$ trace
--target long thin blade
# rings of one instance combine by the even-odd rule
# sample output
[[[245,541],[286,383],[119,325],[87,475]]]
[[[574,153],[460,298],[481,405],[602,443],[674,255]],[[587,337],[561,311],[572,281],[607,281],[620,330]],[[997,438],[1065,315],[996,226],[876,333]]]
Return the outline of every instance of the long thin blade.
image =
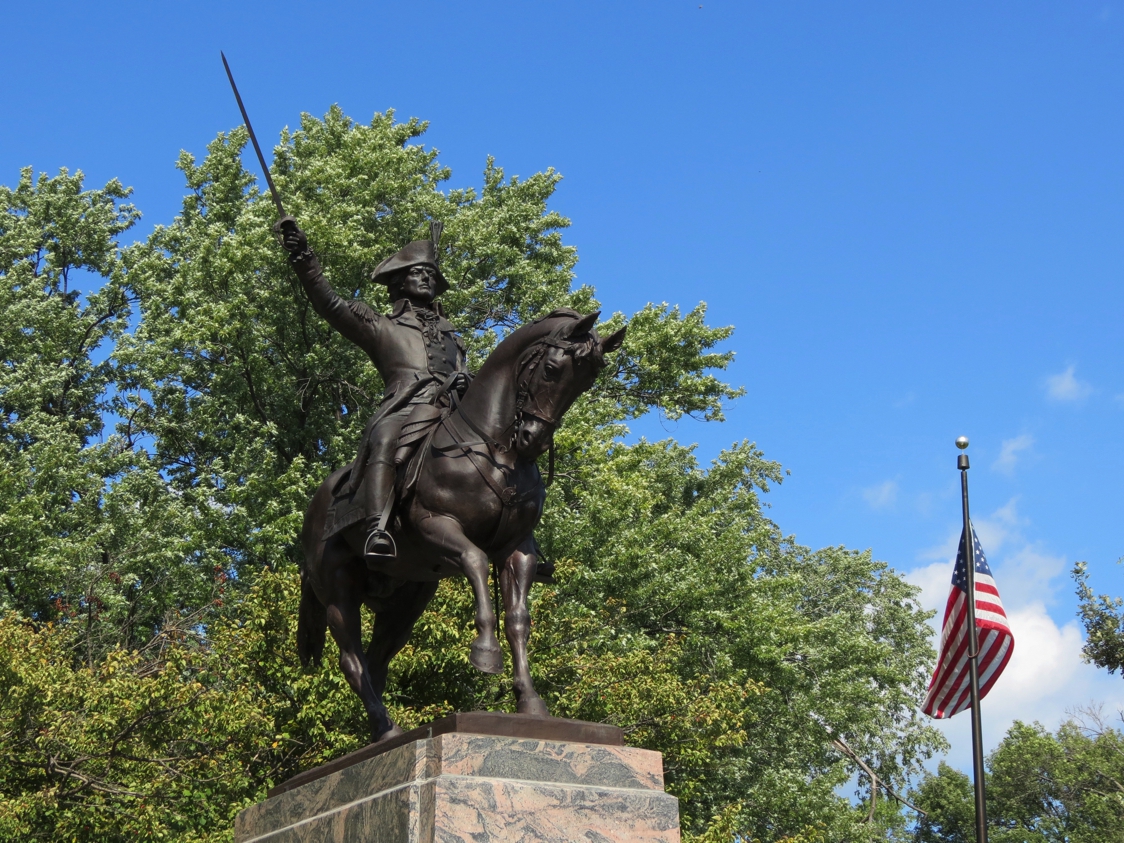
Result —
[[[285,214],[278,192],[275,187],[261,149],[257,140],[250,121],[224,53],[220,49],[220,53],[231,86],[235,96],[251,141],[258,158],[273,200],[280,216],[284,218]]]

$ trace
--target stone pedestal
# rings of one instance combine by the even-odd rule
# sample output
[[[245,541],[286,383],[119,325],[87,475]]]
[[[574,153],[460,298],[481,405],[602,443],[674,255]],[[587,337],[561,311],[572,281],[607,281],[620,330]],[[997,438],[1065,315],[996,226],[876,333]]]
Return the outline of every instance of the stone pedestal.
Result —
[[[269,799],[239,813],[235,825],[236,843],[469,843],[531,841],[538,843],[615,843],[619,841],[679,842],[678,801],[664,792],[661,754],[619,745],[619,729],[556,719],[483,714],[457,715],[396,739],[388,749],[377,744],[293,779],[273,790]],[[557,735],[569,733],[607,740],[603,743],[557,740]]]

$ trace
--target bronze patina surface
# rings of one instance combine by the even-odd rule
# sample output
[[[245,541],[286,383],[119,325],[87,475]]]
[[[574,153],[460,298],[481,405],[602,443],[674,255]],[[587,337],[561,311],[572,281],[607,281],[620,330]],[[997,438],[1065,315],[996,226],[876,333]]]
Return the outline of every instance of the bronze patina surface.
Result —
[[[339,646],[341,670],[365,706],[373,740],[392,739],[402,732],[390,719],[382,700],[390,660],[404,646],[442,577],[465,576],[474,590],[476,638],[469,654],[472,665],[484,673],[499,674],[504,668],[489,585],[489,569],[496,571],[513,665],[513,684],[518,714],[544,717],[549,713],[531,680],[527,651],[530,626],[527,599],[539,562],[533,531],[542,514],[546,488],[536,462],[550,448],[561,417],[606,365],[605,355],[621,347],[625,328],[602,340],[594,327],[598,316],[561,308],[511,333],[493,351],[474,378],[467,373],[464,347],[434,299],[448,285],[437,264],[437,230],[430,241],[415,241],[378,265],[371,278],[387,285],[393,305],[390,315],[377,314],[362,301],[343,299],[333,290],[296,222],[289,217],[278,224],[290,261],[314,310],[367,353],[387,384],[382,404],[369,422],[356,460],[330,475],[316,492],[307,511],[301,537],[303,556],[298,645],[302,662],[320,661],[328,628]],[[370,645],[364,651],[359,611],[364,604],[376,614]]]

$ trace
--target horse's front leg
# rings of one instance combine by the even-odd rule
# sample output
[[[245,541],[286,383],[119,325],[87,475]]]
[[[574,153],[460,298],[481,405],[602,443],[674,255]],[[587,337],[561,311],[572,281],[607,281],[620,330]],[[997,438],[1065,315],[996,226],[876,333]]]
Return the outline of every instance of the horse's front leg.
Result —
[[[530,589],[535,576],[537,560],[532,539],[528,538],[504,563],[500,576],[504,605],[504,623],[505,633],[512,653],[514,686],[518,713],[537,716],[549,716],[548,709],[534,687],[530,673],[527,649],[530,632],[530,617],[527,603]]]
[[[500,674],[503,669],[503,656],[496,634],[497,619],[491,603],[488,585],[489,557],[466,537],[459,522],[449,516],[433,515],[426,518],[414,520],[415,526],[423,539],[438,553],[454,562],[462,571],[470,582],[475,598],[475,623],[477,635],[471,647],[470,662],[480,671],[487,674]]]

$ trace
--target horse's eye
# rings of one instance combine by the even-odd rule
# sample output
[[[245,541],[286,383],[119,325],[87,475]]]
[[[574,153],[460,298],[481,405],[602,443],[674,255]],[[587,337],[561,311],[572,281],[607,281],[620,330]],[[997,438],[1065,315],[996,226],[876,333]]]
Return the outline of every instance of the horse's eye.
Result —
[[[558,377],[560,370],[556,365],[547,363],[544,367],[544,373],[546,377],[552,379]]]

